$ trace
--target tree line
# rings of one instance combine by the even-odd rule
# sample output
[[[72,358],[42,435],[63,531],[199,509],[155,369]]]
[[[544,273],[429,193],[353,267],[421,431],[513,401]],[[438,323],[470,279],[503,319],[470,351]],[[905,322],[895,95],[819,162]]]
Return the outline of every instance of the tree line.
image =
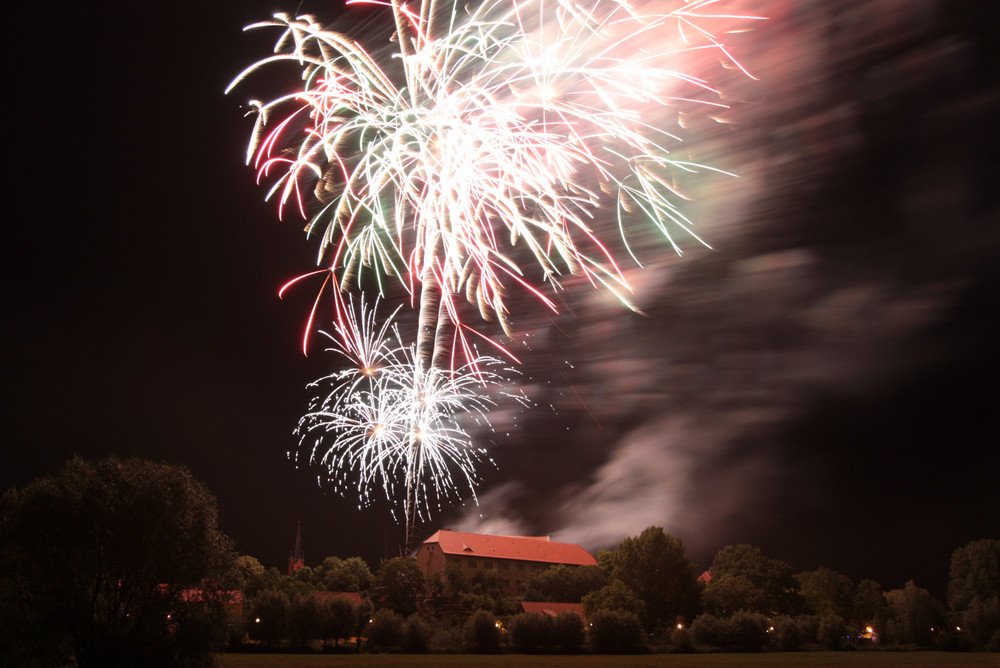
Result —
[[[1000,651],[1000,539],[977,540],[953,551],[946,602],[912,582],[889,592],[872,580],[857,581],[826,567],[802,572],[750,545],[728,545],[719,551],[702,579],[679,539],[654,526],[598,554],[598,566],[554,566],[533,574],[517,597],[504,595],[498,572],[484,569],[470,577],[454,564],[425,578],[412,556],[386,559],[373,571],[363,559],[330,557],[286,575],[250,556],[235,554],[232,542],[218,530],[214,497],[182,467],[113,458],[95,463],[74,458],[57,474],[3,494],[0,512],[0,666],[208,666],[219,650],[276,649],[343,651],[458,652],[604,652],[781,651],[889,647]],[[568,610],[554,617],[520,610],[520,601],[581,604],[583,615]]]

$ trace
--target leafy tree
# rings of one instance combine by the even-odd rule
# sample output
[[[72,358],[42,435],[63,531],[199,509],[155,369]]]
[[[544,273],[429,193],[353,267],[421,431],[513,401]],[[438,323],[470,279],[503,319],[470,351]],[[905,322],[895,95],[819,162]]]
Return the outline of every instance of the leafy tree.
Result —
[[[391,650],[400,648],[403,642],[403,633],[404,621],[403,617],[391,609],[383,608],[376,612],[371,622],[367,628],[367,642],[369,647],[379,650]]]
[[[414,613],[408,617],[404,623],[403,630],[403,650],[409,653],[423,653],[428,651],[432,634],[432,629],[429,623],[418,613]]]
[[[580,602],[583,596],[608,584],[608,577],[604,570],[597,566],[570,566],[557,564],[531,576],[526,583],[522,600],[552,602]]]
[[[850,620],[860,628],[875,624],[876,620],[882,617],[887,604],[883,590],[877,582],[867,579],[859,581],[856,592],[853,611]]]
[[[291,600],[285,592],[275,589],[265,589],[257,594],[252,603],[248,612],[250,635],[251,639],[261,640],[269,647],[273,647],[288,636],[291,620]]]
[[[757,610],[767,615],[790,614],[797,614],[803,605],[797,590],[798,586],[790,566],[782,561],[768,557],[757,548],[746,544],[726,546],[716,554],[711,567],[712,579],[725,576],[743,576],[764,593],[762,606]]]
[[[832,650],[840,649],[844,637],[847,633],[847,628],[844,619],[838,615],[834,614],[827,614],[820,617],[820,622],[817,637],[818,642],[827,649]]]
[[[96,463],[75,458],[66,463],[57,475],[41,478],[20,489],[7,490],[0,504],[0,653],[16,664],[30,662],[61,664],[73,662],[80,667],[193,665],[210,660],[210,654],[225,637],[224,598],[212,592],[227,578],[235,559],[230,540],[218,530],[215,498],[183,468],[144,460],[111,458]],[[184,595],[190,588],[203,590],[201,596]]]
[[[747,652],[755,652],[761,650],[766,639],[766,619],[759,613],[740,611],[729,617],[721,618],[707,613],[699,616],[691,626],[691,633],[698,644]]]
[[[766,640],[768,624],[766,618],[759,613],[744,611],[739,611],[730,617],[728,621],[733,635],[732,645],[743,652],[757,652],[761,651]]]
[[[382,605],[391,608],[402,615],[409,615],[417,611],[417,600],[424,591],[424,576],[417,563],[416,559],[412,557],[397,557],[383,561],[379,567],[376,580],[378,585]]]
[[[366,562],[361,557],[351,557],[345,560],[332,556],[326,558],[316,570],[315,575],[317,584],[323,591],[358,592],[368,591],[371,587],[374,577]]]
[[[700,607],[700,591],[693,564],[686,556],[682,541],[665,533],[662,527],[647,527],[638,537],[626,538],[617,549],[602,554],[602,565],[611,577],[620,580],[644,602],[644,619],[647,630],[651,630],[659,626],[673,626],[678,617],[693,619]]]
[[[821,617],[834,615],[844,619],[852,617],[857,590],[852,580],[847,576],[826,567],[820,567],[816,570],[801,573],[795,576],[799,584],[799,592],[803,599],[808,610]]]
[[[918,588],[911,579],[903,589],[888,591],[886,597],[888,604],[888,619],[885,625],[885,634],[888,640],[903,644],[913,644],[926,647],[931,645],[935,633],[934,629],[940,629],[945,620],[943,606],[926,589]]]
[[[590,639],[592,650],[601,653],[634,653],[644,650],[643,629],[639,617],[633,613],[622,610],[598,610],[592,618],[588,615],[590,622]]]
[[[962,628],[968,631],[979,644],[986,645],[993,634],[1000,630],[1000,540],[984,539],[971,542],[955,550],[951,558],[950,578],[947,593],[949,607],[952,612],[961,615]]]
[[[351,637],[356,633],[358,625],[356,606],[347,596],[336,596],[328,598],[324,598],[320,604],[320,633],[325,642],[332,638],[335,646],[339,646],[339,640]]]
[[[469,617],[464,626],[464,632],[467,644],[473,652],[486,654],[499,652],[500,646],[500,632],[493,614],[485,610],[478,610]]]
[[[547,615],[535,612],[528,612],[515,615],[510,621],[508,629],[511,644],[516,651],[523,652],[550,651],[554,643],[554,627],[553,618]]]
[[[291,600],[289,619],[290,625],[290,636],[294,645],[300,648],[305,648],[311,641],[318,640],[323,636],[323,628],[322,624],[323,610],[315,591],[307,594],[300,594]]]
[[[788,616],[777,616],[773,621],[773,631],[771,635],[772,641],[777,648],[786,651],[795,651],[801,649],[803,640],[802,633],[795,619]]]
[[[594,614],[600,610],[622,610],[633,613],[641,618],[644,612],[644,602],[620,580],[614,579],[607,585],[598,590],[585,595],[582,600],[584,612],[588,618],[592,618]]]
[[[431,573],[427,582],[430,595],[434,605],[438,607],[457,604],[464,595],[468,593],[470,588],[466,575],[457,564],[448,563],[444,570]]]
[[[553,624],[554,641],[564,653],[574,653],[580,651],[585,641],[585,633],[582,618],[576,613],[568,610],[560,613],[555,617]]]
[[[728,616],[741,610],[750,611],[759,611],[765,607],[765,595],[763,590],[755,586],[749,578],[743,575],[724,573],[717,577],[713,577],[705,587],[701,595],[703,609],[707,612],[719,616]]]

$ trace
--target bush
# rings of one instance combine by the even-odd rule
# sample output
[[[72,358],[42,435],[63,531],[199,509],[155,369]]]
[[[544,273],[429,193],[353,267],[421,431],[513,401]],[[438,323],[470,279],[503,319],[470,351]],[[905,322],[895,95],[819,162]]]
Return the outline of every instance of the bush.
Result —
[[[406,619],[403,628],[403,647],[406,652],[413,653],[426,653],[429,649],[432,629],[426,620],[420,615],[415,613]]]
[[[720,618],[707,614],[700,615],[692,625],[691,630],[695,640],[698,644],[745,652],[758,652],[763,648],[767,635],[767,622],[761,614],[741,611],[728,618]]]
[[[287,636],[290,622],[291,603],[286,593],[273,589],[265,589],[258,593],[250,607],[248,618],[249,618],[250,639],[262,641],[269,647],[273,647]]]
[[[671,633],[670,642],[670,647],[669,651],[672,653],[691,653],[695,652],[694,641],[691,631],[687,628],[680,628],[675,630]]]
[[[445,626],[435,628],[430,639],[430,650],[435,653],[444,653],[451,654],[464,652],[467,648],[466,634],[463,628],[459,626]]]
[[[508,630],[511,646],[519,652],[550,651],[554,643],[554,626],[552,617],[536,612],[529,612],[516,615],[511,619]]]
[[[585,633],[582,619],[577,613],[570,611],[564,611],[553,619],[553,633],[555,642],[564,653],[576,653],[582,649],[585,639]]]
[[[485,610],[478,610],[466,621],[464,628],[466,640],[470,650],[476,653],[498,653],[500,648],[500,632],[493,614]]]
[[[367,629],[367,643],[370,648],[384,651],[397,649],[403,644],[403,632],[404,620],[399,614],[388,608],[384,608],[377,611]]]
[[[825,615],[820,620],[819,627],[817,633],[817,642],[826,649],[833,650],[837,650],[841,648],[843,638],[846,634],[846,625],[843,619],[837,615]]]
[[[692,624],[690,630],[695,642],[700,645],[704,645],[716,647],[725,647],[728,639],[728,631],[726,620],[717,617],[711,614],[706,613],[697,617]]]
[[[730,646],[744,652],[759,652],[763,649],[767,636],[767,621],[761,614],[742,611],[731,616],[728,622],[731,635]]]
[[[801,615],[796,618],[796,622],[799,628],[801,637],[803,643],[816,643],[819,631],[819,617],[812,615]]]
[[[644,649],[643,630],[638,617],[635,613],[619,610],[598,610],[591,619],[590,636],[591,647],[597,653],[635,653]]]
[[[802,633],[795,619],[788,616],[779,616],[774,619],[773,625],[774,629],[771,635],[771,640],[774,646],[779,649],[785,651],[796,651],[802,648]]]

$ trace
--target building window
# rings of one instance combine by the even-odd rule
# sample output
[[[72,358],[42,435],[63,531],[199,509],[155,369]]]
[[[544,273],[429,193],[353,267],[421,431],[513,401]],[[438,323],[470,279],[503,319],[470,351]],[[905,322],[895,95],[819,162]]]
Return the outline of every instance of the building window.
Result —
[[[494,565],[492,561],[486,561],[484,564],[484,568],[487,569],[493,569]]]
[[[523,572],[525,569],[525,565],[523,562],[519,562],[518,564],[517,562],[517,570]]]
[[[476,560],[472,559],[468,559],[470,560],[467,560],[468,567],[471,569],[475,569],[477,566]]]
[[[499,569],[504,571],[509,570],[509,563],[505,561],[501,561],[499,564]]]

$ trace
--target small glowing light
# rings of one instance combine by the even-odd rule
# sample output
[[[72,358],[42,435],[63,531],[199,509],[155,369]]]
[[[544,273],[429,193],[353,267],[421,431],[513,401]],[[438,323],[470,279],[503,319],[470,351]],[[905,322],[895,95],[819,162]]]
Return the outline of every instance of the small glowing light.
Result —
[[[260,623],[261,621],[262,620],[258,617],[254,619],[255,623]]]
[[[677,629],[679,630],[683,629],[683,625],[682,623],[678,623],[676,626]]]

